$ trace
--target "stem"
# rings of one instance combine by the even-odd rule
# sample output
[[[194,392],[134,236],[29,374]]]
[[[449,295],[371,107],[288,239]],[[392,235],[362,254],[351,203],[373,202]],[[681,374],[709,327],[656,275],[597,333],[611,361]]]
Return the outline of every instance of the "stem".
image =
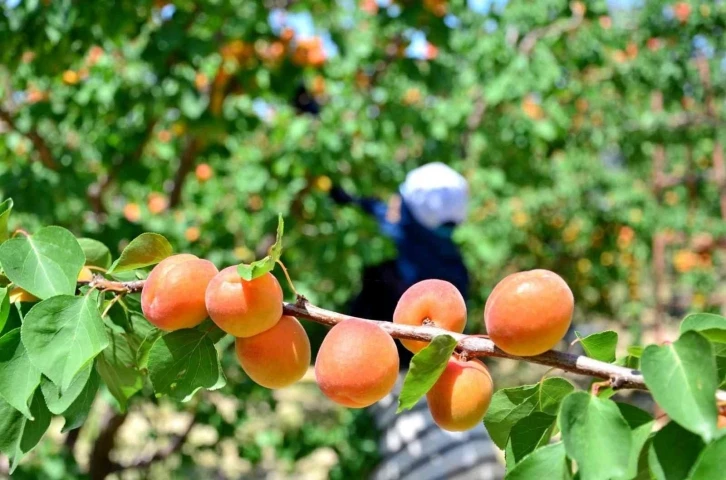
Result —
[[[438,335],[449,335],[458,341],[457,351],[466,353],[467,357],[491,357],[504,358],[548,366],[572,373],[594,377],[609,381],[612,389],[633,389],[648,390],[643,377],[639,371],[628,368],[599,361],[585,356],[552,350],[534,356],[522,357],[509,354],[500,349],[489,339],[478,336],[456,333],[432,326],[413,326],[359,318],[327,310],[314,306],[302,297],[298,296],[296,303],[283,303],[283,313],[332,327],[341,322],[350,319],[357,319],[376,324],[394,338],[424,341],[430,341]],[[102,278],[96,278],[93,282],[98,288],[115,288],[119,291],[136,292],[142,289],[144,281],[122,282],[109,281]],[[718,402],[726,402],[726,391],[717,391]]]
[[[282,261],[278,259],[276,262],[281,267],[289,285],[292,291],[295,295],[296,297],[300,297],[301,296],[297,291],[295,288],[290,276],[285,266]]]

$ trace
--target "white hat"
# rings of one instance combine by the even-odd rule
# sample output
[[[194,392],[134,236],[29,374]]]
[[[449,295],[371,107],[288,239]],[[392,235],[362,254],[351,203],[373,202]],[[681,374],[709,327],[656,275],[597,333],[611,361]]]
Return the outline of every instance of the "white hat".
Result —
[[[430,229],[434,229],[448,222],[460,223],[464,221],[466,217],[468,201],[468,185],[465,178],[448,166],[440,162],[433,162],[417,168],[409,172],[400,188],[400,192],[403,200],[409,208],[414,218],[421,224]]]

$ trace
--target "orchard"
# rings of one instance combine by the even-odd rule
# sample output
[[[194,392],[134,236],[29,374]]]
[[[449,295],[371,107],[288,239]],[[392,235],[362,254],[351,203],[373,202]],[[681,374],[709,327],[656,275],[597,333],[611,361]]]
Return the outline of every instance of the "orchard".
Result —
[[[726,2],[709,0],[582,1],[576,0],[95,0],[4,0],[0,7],[0,477],[27,479],[302,478],[456,480],[470,460],[490,470],[474,478],[723,479],[726,423],[726,131],[723,113],[726,102]],[[375,288],[355,318],[350,307],[369,283],[368,272],[422,246],[414,241],[402,248],[381,228],[402,221],[401,188],[411,170],[438,161],[459,173],[468,185],[469,205],[450,236],[469,279],[455,286],[447,267],[398,289]],[[381,200],[373,215],[360,206],[371,199]]]
[[[217,390],[227,382],[218,361],[224,338],[231,335],[239,366],[249,378],[265,388],[280,389],[302,380],[311,361],[311,344],[299,318],[331,326],[314,360],[315,379],[322,393],[335,403],[355,409],[371,406],[392,392],[400,367],[394,338],[415,353],[398,400],[398,412],[409,409],[424,396],[436,424],[446,431],[466,431],[483,422],[494,441],[506,451],[509,478],[635,478],[643,472],[666,472],[683,467],[683,459],[674,457],[670,444],[687,438],[692,443],[688,479],[719,478],[726,453],[726,434],[718,428],[726,414],[726,392],[717,389],[724,379],[720,353],[726,337],[726,318],[707,314],[688,316],[681,325],[681,336],[672,343],[634,348],[621,362],[612,359],[618,336],[609,330],[580,338],[586,357],[552,350],[568,332],[576,299],[565,281],[553,271],[533,270],[508,275],[493,288],[483,314],[489,335],[465,336],[466,306],[459,292],[448,282],[432,279],[416,283],[400,298],[392,323],[356,318],[314,307],[301,294],[287,304],[272,269],[279,265],[294,292],[293,279],[282,263],[283,220],[280,216],[276,240],[263,260],[218,269],[213,263],[186,253],[173,254],[170,243],[161,235],[147,232],[134,239],[114,262],[103,244],[75,238],[68,230],[50,225],[32,233],[16,230],[0,246],[0,264],[3,270],[0,366],[1,421],[0,446],[15,468],[43,437],[54,415],[64,417],[64,432],[82,427],[97,391],[104,386],[121,402],[130,393],[125,371],[131,369],[150,381],[154,394],[189,402],[202,389]],[[542,364],[597,379],[590,391],[579,390],[564,378],[549,376],[537,384],[496,390],[495,381],[482,359],[501,357]],[[620,389],[648,389],[665,416],[657,419],[635,406],[610,399]],[[11,214],[12,202],[8,202],[2,218]],[[654,428],[665,417],[666,427]]]

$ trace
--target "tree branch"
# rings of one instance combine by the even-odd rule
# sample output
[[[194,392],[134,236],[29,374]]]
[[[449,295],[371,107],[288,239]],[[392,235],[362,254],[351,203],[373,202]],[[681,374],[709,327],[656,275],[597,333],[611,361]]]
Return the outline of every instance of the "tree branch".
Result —
[[[349,319],[357,319],[376,324],[394,338],[424,341],[431,341],[435,336],[447,334],[458,341],[457,350],[471,357],[493,357],[510,359],[553,367],[572,373],[594,377],[610,381],[613,389],[633,389],[648,390],[643,377],[639,371],[603,362],[581,355],[577,355],[551,350],[537,356],[520,357],[506,353],[497,347],[490,339],[452,332],[432,326],[413,326],[398,324],[392,322],[363,319],[323,309],[310,304],[304,297],[299,296],[296,303],[283,303],[284,314],[306,319],[323,325],[332,326]],[[124,282],[109,281],[101,277],[97,277],[89,284],[98,288],[116,291],[136,292],[142,290],[144,281]],[[717,391],[718,401],[726,402],[726,391]]]
[[[173,187],[170,196],[170,207],[172,208],[177,206],[180,202],[183,185],[186,178],[193,168],[200,145],[199,141],[195,136],[190,136],[186,146],[181,156],[180,163],[173,181]]]

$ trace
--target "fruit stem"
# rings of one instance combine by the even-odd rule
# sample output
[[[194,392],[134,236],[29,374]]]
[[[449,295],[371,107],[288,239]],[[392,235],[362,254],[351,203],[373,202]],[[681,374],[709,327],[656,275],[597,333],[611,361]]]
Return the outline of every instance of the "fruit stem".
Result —
[[[285,276],[290,287],[292,291],[296,296],[296,297],[300,297],[301,296],[297,291],[295,288],[290,276],[285,266],[282,261],[278,259],[275,263],[279,264],[282,269]]]

